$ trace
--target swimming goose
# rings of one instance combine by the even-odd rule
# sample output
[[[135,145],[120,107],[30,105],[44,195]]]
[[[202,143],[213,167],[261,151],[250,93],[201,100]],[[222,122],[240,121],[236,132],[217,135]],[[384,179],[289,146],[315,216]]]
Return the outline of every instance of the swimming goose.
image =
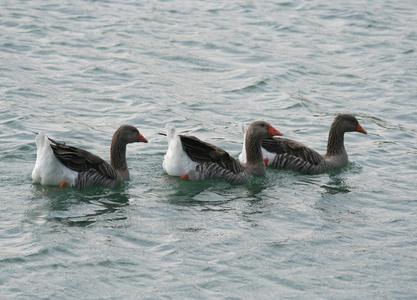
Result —
[[[358,121],[353,115],[347,114],[339,114],[334,120],[329,132],[327,148],[327,153],[323,155],[308,147],[296,141],[283,138],[270,138],[262,140],[262,146],[263,156],[268,165],[274,168],[286,168],[308,174],[316,174],[324,172],[331,169],[340,168],[347,165],[348,161],[348,156],[344,146],[344,133],[354,131],[367,134],[366,130],[362,128]],[[242,153],[239,157],[240,161],[245,162],[242,149]]]
[[[85,150],[54,141],[46,136],[43,132],[39,132],[36,138],[37,149],[37,159],[32,174],[33,181],[48,185],[58,185],[75,187],[81,189],[89,186],[98,185],[114,188],[120,185],[122,181],[126,181],[130,179],[129,172],[126,161],[126,146],[128,143],[141,142],[147,143],[148,142],[139,132],[135,127],[128,125],[121,125],[113,135],[110,152],[111,158],[111,164],[109,164],[99,157]]]
[[[282,134],[268,123],[263,121],[258,121],[251,124],[246,135],[246,143],[247,163],[243,165],[233,158],[227,152],[220,148],[211,144],[204,142],[193,136],[178,135],[174,126],[169,124],[166,126],[168,143],[168,149],[163,162],[163,168],[169,175],[176,176],[191,180],[201,180],[209,178],[221,178],[232,184],[242,184],[246,182],[251,175],[259,176],[264,174],[265,170],[265,165],[262,157],[261,148],[261,140],[273,136]]]

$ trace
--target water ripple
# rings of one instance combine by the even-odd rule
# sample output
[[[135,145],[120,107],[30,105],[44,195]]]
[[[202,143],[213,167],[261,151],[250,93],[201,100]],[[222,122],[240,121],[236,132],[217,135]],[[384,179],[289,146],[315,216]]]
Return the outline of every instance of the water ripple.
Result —
[[[137,2],[76,0],[70,3],[47,0],[6,2],[1,4],[0,91],[0,189],[2,197],[0,244],[2,296],[6,298],[225,298],[332,298],[415,298],[416,207],[415,172],[417,166],[416,89],[416,1],[306,1],[210,2],[197,0]],[[162,162],[167,146],[166,139],[158,135],[167,123],[173,123],[182,131],[222,147],[237,157],[241,150],[242,136],[238,125],[260,119],[268,121],[289,137],[325,153],[328,130],[335,115],[343,112],[354,113],[369,135],[345,134],[345,143],[350,162],[346,167],[311,177],[286,170],[268,170],[265,176],[251,179],[246,185],[234,187],[220,180],[198,182],[162,181],[173,178],[163,173]],[[56,139],[88,150],[108,160],[111,135],[122,124],[136,125],[150,142],[145,145],[129,145],[127,158],[132,180],[117,189],[93,188],[82,191],[67,189],[45,195],[42,191],[54,188],[32,183],[30,175],[37,157],[33,131],[42,130]]]

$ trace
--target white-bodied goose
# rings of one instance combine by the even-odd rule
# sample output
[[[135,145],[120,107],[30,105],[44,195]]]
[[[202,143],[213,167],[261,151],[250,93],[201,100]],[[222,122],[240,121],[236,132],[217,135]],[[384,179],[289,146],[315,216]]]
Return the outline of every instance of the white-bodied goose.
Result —
[[[265,170],[265,165],[262,157],[261,146],[262,139],[266,139],[271,136],[282,135],[279,131],[266,122],[262,121],[258,121],[251,124],[246,135],[246,143],[247,163],[243,165],[233,158],[227,152],[220,148],[211,144],[204,142],[193,136],[178,135],[174,126],[170,125],[166,125],[168,144],[168,149],[164,158],[163,167],[168,174],[174,176],[179,176],[192,180],[200,180],[210,178],[221,178],[232,184],[242,184],[246,182],[251,175],[259,176],[264,174]]]
[[[326,154],[322,155],[310,148],[296,141],[283,138],[269,138],[262,141],[263,156],[267,165],[276,168],[283,168],[295,170],[307,174],[316,174],[324,172],[331,169],[340,168],[347,165],[348,161],[348,156],[344,146],[344,133],[354,131],[367,134],[354,116],[349,114],[339,114],[334,120],[330,128]],[[241,162],[245,161],[243,150],[239,158]]]
[[[41,132],[36,136],[37,152],[37,158],[32,175],[33,180],[42,184],[49,185],[58,185],[75,187],[81,189],[89,186],[98,185],[114,188],[120,185],[122,181],[126,181],[130,179],[129,172],[126,161],[126,146],[128,143],[141,142],[147,143],[148,142],[139,132],[135,127],[128,125],[122,125],[113,135],[110,152],[111,158],[111,165],[99,157],[85,150],[63,144],[50,139]]]

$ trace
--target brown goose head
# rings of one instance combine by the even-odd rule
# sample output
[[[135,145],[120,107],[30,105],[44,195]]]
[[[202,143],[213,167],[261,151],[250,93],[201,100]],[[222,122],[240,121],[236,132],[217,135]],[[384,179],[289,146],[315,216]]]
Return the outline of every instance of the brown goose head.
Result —
[[[246,138],[248,138],[258,140],[266,139],[272,136],[281,135],[283,134],[280,132],[268,123],[264,121],[255,121],[248,127]]]
[[[335,119],[332,125],[332,129],[334,127],[337,131],[341,133],[348,132],[354,132],[354,131],[362,133],[367,134],[366,130],[361,126],[355,116],[348,114],[339,114]]]
[[[133,126],[129,125],[122,125],[118,129],[113,136],[113,141],[118,141],[118,143],[125,144],[137,142],[141,142],[148,143],[147,139],[138,131],[138,129]]]

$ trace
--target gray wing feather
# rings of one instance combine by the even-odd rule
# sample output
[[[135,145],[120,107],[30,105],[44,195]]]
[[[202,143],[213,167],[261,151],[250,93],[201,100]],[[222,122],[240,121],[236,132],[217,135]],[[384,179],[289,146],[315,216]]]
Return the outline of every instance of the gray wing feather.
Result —
[[[51,143],[51,147],[56,157],[66,166],[70,169],[79,172],[86,172],[93,169],[100,173],[104,176],[110,179],[117,179],[117,174],[113,167],[105,161],[99,157],[85,150],[54,141],[55,140],[50,139]]]
[[[271,164],[271,166],[275,168],[286,168],[291,169],[305,173],[312,174],[320,172],[322,167],[324,164],[324,157],[314,150],[302,144],[292,140],[283,138],[272,138],[268,139],[262,140],[262,147],[269,152],[277,154],[275,158]]]
[[[245,169],[242,164],[229,155],[227,152],[220,148],[211,144],[204,142],[197,138],[193,136],[184,136],[180,135],[180,137],[183,149],[186,153],[192,160],[201,164],[207,163],[211,163],[234,174],[238,174],[244,172]]]

